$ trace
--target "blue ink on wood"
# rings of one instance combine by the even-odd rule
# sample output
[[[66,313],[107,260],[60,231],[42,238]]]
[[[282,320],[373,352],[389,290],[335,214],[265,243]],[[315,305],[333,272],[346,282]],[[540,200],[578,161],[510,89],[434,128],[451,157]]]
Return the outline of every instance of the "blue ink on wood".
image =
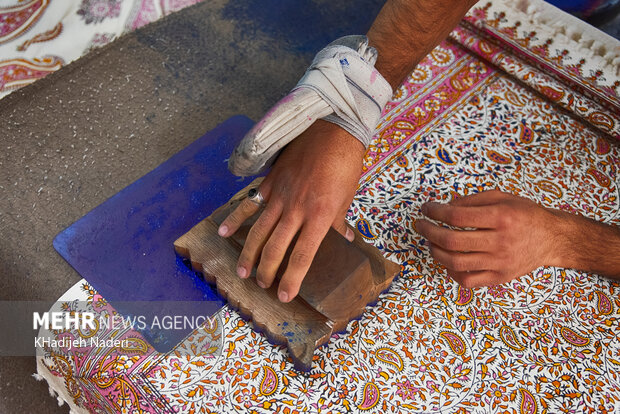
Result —
[[[213,288],[194,272],[175,254],[173,242],[250,182],[251,178],[241,180],[230,173],[224,160],[228,158],[234,147],[254,123],[248,118],[241,115],[229,119],[182,150],[153,170],[104,202],[59,234],[54,241],[54,247],[70,265],[113,305],[117,304],[120,314],[141,314],[140,301],[172,301],[195,302],[196,306],[178,306],[181,311],[205,316],[214,314],[224,303]],[[167,330],[162,332],[141,331],[159,352],[167,352],[188,334],[188,330]],[[154,306],[150,306],[148,312],[153,312]]]

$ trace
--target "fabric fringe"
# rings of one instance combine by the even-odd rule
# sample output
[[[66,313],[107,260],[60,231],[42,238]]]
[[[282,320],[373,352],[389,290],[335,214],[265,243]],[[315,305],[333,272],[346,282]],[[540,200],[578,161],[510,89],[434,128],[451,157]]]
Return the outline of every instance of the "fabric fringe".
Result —
[[[544,26],[556,37],[558,42],[569,45],[571,51],[577,51],[584,56],[594,60],[601,65],[602,70],[620,76],[620,41],[554,6],[541,0],[494,0],[494,3],[500,3],[522,22],[528,22],[537,26]]]
[[[41,364],[40,359],[37,359],[37,373],[33,373],[32,376],[35,380],[40,381],[46,381],[48,385],[48,390],[51,397],[55,398],[57,402],[59,407],[65,404],[69,407],[69,414],[88,414],[87,411],[74,406],[70,401],[63,397],[62,393],[56,390],[53,386],[53,381],[50,381],[46,376],[41,374]],[[60,388],[63,390],[65,388]]]
[[[60,394],[55,391],[52,386],[48,384],[48,389],[50,396],[56,399],[58,404],[58,406],[63,406],[66,402],[68,406],[69,405],[60,395]],[[34,378],[38,381],[42,381],[47,380],[43,376],[37,373],[33,373],[32,376]],[[70,412],[73,413],[72,409]]]
[[[608,87],[615,89],[616,99],[620,92],[614,83],[620,76],[620,41],[577,18],[542,0],[493,0],[487,2],[481,1],[469,11],[467,19],[476,26],[482,29],[491,31],[516,30],[521,34],[535,32],[531,40],[532,46],[542,46],[547,39],[552,39],[556,48],[570,51],[570,55],[578,58],[567,57],[571,64],[577,64],[580,59],[584,59],[583,74],[589,75],[591,71],[601,71],[603,75],[599,79]],[[476,15],[476,9],[485,8],[488,14],[486,19],[479,19]]]
[[[494,55],[480,55],[513,77],[520,80],[600,131],[620,140],[620,120],[615,116],[620,110],[620,41],[606,34],[575,17],[541,0],[493,0],[479,3],[467,14],[464,22],[451,33],[450,38],[479,55],[477,48],[470,38],[481,38],[476,32],[496,40],[504,52]],[[520,62],[516,66],[513,61]]]

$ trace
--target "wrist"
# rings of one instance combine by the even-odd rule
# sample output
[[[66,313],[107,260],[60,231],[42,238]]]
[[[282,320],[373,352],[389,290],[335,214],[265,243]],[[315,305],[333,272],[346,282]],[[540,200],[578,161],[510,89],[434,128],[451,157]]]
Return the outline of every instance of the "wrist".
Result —
[[[339,157],[343,160],[359,160],[361,165],[366,149],[363,143],[340,126],[325,120],[318,119],[312,126],[297,139],[290,143],[289,146],[302,145],[317,149],[323,152],[326,157]]]
[[[575,246],[582,244],[581,238],[582,234],[579,230],[578,216],[563,211],[552,209],[548,209],[552,216],[550,230],[552,233],[552,242],[550,248],[550,260],[546,264],[557,267],[572,268],[579,268],[582,260]]]
[[[578,215],[556,210],[551,210],[557,219],[555,226],[557,245],[551,266],[570,268],[620,279],[620,258],[617,254],[620,249],[620,227],[609,225]]]
[[[357,138],[340,126],[324,120],[318,120],[317,123],[323,124],[324,131],[329,131],[329,133],[332,137],[331,141],[336,145],[346,151],[362,159],[366,151],[365,145]]]

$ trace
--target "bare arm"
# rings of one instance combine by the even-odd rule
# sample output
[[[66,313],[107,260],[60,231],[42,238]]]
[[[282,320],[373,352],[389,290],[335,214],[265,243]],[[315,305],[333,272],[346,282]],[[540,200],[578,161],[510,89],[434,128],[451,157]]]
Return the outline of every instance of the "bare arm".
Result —
[[[449,34],[472,6],[477,3],[477,0],[389,0],[384,6],[376,18],[367,35],[371,44],[378,50],[378,59],[375,67],[388,81],[394,89],[398,87],[405,78],[422,59]]]
[[[257,283],[264,288],[270,286],[289,246],[298,234],[288,265],[279,285],[278,295],[281,302],[288,302],[296,296],[319,246],[331,226],[350,239],[353,235],[346,227],[344,218],[354,196],[362,169],[362,164],[365,148],[358,140],[336,125],[319,120],[286,147],[261,185],[260,190],[267,202],[265,209],[250,231],[238,262],[237,274],[241,277],[248,277],[257,263]],[[419,61],[443,39],[476,1],[470,0],[388,0],[368,32],[370,43],[380,52],[375,68],[396,88]],[[256,206],[247,200],[221,224],[220,234],[225,237],[232,235],[243,222],[256,211]]]

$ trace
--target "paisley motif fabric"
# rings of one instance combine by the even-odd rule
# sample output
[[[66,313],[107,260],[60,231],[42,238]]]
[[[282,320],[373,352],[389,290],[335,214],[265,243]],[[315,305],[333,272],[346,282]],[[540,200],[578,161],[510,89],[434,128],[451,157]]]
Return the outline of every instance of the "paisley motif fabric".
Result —
[[[177,10],[196,3],[202,0],[11,0],[0,4],[0,98],[19,88],[31,83],[58,69],[97,47],[103,46],[127,31],[135,29]]]
[[[415,231],[414,220],[420,216],[420,204],[430,200],[444,201],[496,187],[542,204],[620,226],[620,147],[615,139],[620,123],[619,81],[610,53],[599,55],[600,76],[591,71],[582,45],[569,36],[550,38],[549,26],[524,15],[557,16],[540,2],[520,2],[521,11],[498,1],[477,6],[448,39],[425,58],[396,92],[387,107],[364,162],[364,172],[348,218],[367,239],[404,268],[393,284],[365,314],[315,352],[314,369],[308,374],[296,372],[284,348],[271,345],[231,308],[221,308],[214,324],[198,329],[168,354],[158,354],[137,333],[129,329],[114,331],[102,328],[95,332],[62,332],[57,335],[129,338],[128,346],[103,351],[50,349],[38,358],[38,372],[75,412],[105,412],[200,413],[217,412],[296,413],[300,412],[463,413],[620,412],[620,283],[602,277],[569,269],[543,267],[509,283],[492,288],[464,289],[447,277],[445,269],[433,261],[424,240]],[[66,292],[61,301],[69,308],[79,299],[93,312],[114,312],[84,280]]]

